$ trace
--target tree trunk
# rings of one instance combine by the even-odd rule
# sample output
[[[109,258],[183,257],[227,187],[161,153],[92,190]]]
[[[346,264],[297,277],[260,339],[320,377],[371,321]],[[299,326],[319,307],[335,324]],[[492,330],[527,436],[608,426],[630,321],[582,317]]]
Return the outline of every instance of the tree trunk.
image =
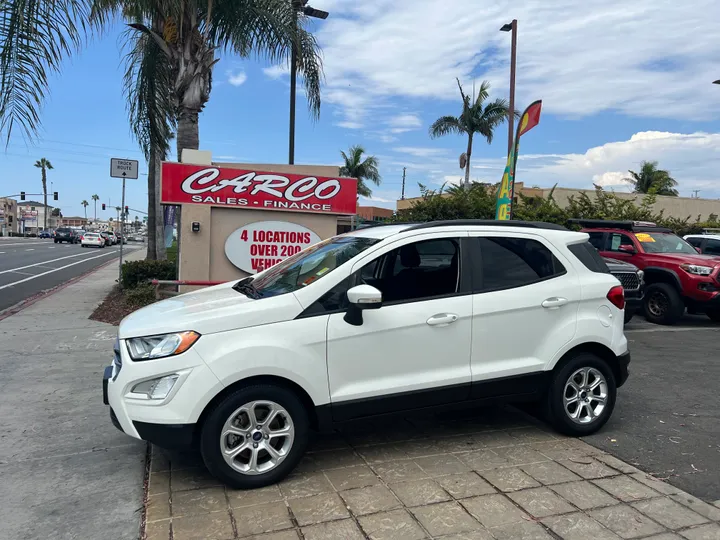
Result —
[[[199,111],[184,110],[179,113],[177,133],[177,157],[178,161],[182,161],[182,149],[199,149]]]
[[[154,203],[155,213],[155,221],[154,225],[155,243],[156,256],[157,260],[165,260],[167,257],[166,253],[164,227],[163,208],[160,195],[161,191],[161,167],[162,157],[156,150],[152,161],[150,165],[154,172],[154,185],[155,199]],[[148,230],[148,235],[151,233]]]
[[[472,149],[473,135],[471,132],[468,136],[468,143],[466,155],[467,157],[465,175],[465,187],[468,188],[470,181],[470,166]]]
[[[94,200],[94,222],[97,222],[97,200]]]

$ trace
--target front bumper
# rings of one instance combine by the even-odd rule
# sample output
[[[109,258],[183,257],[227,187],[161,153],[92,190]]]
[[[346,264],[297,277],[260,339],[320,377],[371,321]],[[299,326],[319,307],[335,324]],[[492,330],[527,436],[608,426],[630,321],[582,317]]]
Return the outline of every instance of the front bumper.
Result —
[[[103,377],[103,402],[110,407],[111,422],[129,436],[169,448],[183,448],[194,444],[195,424],[208,402],[224,388],[194,349],[170,358],[132,362],[123,343],[117,342],[115,352],[115,361],[105,369]],[[131,389],[139,382],[168,375],[175,373],[181,375],[165,400],[138,399],[136,394],[131,394]]]
[[[618,372],[617,374],[618,376],[616,383],[616,387],[621,387],[627,380],[629,376],[629,364],[631,360],[631,356],[629,350],[627,352],[621,355],[617,356]]]

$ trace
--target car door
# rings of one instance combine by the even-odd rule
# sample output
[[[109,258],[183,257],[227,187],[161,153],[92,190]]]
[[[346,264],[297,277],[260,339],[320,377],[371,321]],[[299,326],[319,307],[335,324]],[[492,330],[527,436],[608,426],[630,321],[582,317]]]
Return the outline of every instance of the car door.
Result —
[[[617,232],[609,232],[605,248],[607,250],[600,254],[607,257],[613,258],[634,264],[636,253],[640,251],[639,247],[632,237],[628,234]],[[636,251],[633,252],[623,251],[630,248]]]
[[[472,301],[467,261],[462,247],[467,235],[427,233],[415,237],[403,239],[359,261],[354,265],[350,285],[364,283],[378,288],[383,293],[383,303],[379,309],[363,311],[363,323],[355,327],[344,320],[344,313],[330,314],[327,331],[327,359],[330,396],[335,420],[344,420],[370,415],[460,401],[468,398],[470,383],[470,354]]]
[[[720,256],[720,240],[709,238],[705,240],[705,244],[703,248],[703,254],[709,255]]]
[[[541,236],[522,233],[471,233],[473,264],[473,298],[471,369],[473,398],[491,397],[495,395],[531,393],[536,388],[543,369],[574,336],[576,331],[578,307],[581,300],[581,289],[578,276],[565,256]]]

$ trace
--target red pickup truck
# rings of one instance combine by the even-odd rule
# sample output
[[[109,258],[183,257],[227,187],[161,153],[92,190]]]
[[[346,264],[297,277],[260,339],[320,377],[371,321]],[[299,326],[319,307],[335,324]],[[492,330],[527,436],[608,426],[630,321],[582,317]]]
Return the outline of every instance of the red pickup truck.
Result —
[[[603,256],[629,262],[644,271],[644,279],[646,286],[643,306],[648,320],[655,323],[669,325],[676,323],[684,314],[686,309],[691,313],[705,313],[714,321],[720,322],[720,256],[700,254],[694,247],[668,229],[646,222],[594,220],[574,220],[590,237],[590,241]]]

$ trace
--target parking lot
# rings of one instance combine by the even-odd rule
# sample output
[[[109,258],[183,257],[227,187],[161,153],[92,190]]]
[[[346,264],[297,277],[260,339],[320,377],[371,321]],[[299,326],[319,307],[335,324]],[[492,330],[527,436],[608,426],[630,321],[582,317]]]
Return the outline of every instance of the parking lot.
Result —
[[[224,488],[207,473],[199,456],[153,450],[147,530],[149,539],[184,538],[193,538],[212,533],[221,538],[275,531],[278,539],[311,538],[446,538],[517,538],[551,538],[549,531],[562,538],[635,538],[674,531],[688,538],[717,538],[718,525],[706,525],[690,508],[708,513],[709,519],[717,520],[720,512],[675,492],[676,487],[710,503],[720,504],[720,418],[716,386],[720,371],[717,355],[717,326],[700,316],[687,318],[677,327],[660,327],[637,316],[626,328],[633,356],[630,379],[619,391],[617,407],[609,423],[597,434],[580,441],[557,435],[536,418],[510,407],[430,416],[416,415],[348,426],[341,434],[319,438],[297,472],[279,485],[244,493]]]

